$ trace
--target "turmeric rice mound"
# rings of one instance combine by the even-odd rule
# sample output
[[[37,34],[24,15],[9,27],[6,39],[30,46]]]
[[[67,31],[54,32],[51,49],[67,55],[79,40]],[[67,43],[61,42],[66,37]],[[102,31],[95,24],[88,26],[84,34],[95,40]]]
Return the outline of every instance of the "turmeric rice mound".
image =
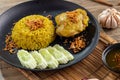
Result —
[[[50,20],[46,17],[39,15],[29,15],[31,16],[27,16],[19,20],[15,25],[12,30],[12,39],[19,48],[31,50],[37,50],[48,46],[55,38],[55,29],[52,21]]]

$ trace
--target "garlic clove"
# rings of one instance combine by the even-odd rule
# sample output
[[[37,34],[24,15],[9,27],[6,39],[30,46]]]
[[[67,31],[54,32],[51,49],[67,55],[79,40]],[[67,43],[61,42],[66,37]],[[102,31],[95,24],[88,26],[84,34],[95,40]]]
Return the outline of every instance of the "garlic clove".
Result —
[[[107,15],[105,18],[104,16],[100,22],[100,24],[104,27],[105,27],[107,18],[109,17]]]
[[[111,16],[111,25],[112,27],[110,28],[114,28],[118,27],[117,24],[117,20],[115,20],[114,16]]]
[[[116,21],[119,22],[119,19],[117,15],[113,15]]]
[[[120,14],[118,15],[116,15],[117,21],[120,26]]]
[[[117,23],[117,27],[119,27],[120,25],[120,17],[118,15],[114,15],[114,19],[115,19]]]
[[[109,10],[112,12],[116,12],[114,13],[118,12],[116,9],[112,8]]]
[[[108,17],[106,21],[105,28],[106,26],[109,30],[111,27],[111,15],[109,16]]]
[[[107,17],[108,19],[109,14],[102,14],[98,15],[98,22],[104,27],[106,23]]]
[[[114,13],[118,13],[120,11],[115,10],[117,9],[112,8]]]
[[[102,15],[98,17],[98,22],[100,23],[103,22],[101,23],[105,22],[102,20],[105,20],[107,16],[106,15]]]

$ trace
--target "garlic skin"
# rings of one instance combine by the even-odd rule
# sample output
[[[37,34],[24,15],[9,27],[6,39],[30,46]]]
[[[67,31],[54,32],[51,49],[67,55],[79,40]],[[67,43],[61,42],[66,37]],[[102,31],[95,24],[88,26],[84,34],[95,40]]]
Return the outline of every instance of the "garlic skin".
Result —
[[[98,15],[98,21],[101,25],[103,28],[108,28],[108,29],[120,27],[120,12],[113,8],[108,8],[110,9],[107,9],[102,12]]]

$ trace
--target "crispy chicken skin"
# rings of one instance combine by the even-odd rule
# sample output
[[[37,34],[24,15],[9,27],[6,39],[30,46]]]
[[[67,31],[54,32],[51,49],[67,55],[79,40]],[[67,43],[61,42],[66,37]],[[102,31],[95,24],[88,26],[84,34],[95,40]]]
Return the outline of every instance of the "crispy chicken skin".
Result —
[[[78,34],[84,30],[85,30],[88,25],[89,17],[87,15],[86,11],[82,9],[75,9],[77,10],[69,11],[65,12],[60,14],[55,17],[55,20],[57,24],[56,32],[59,36],[66,37],[70,37],[75,35]]]

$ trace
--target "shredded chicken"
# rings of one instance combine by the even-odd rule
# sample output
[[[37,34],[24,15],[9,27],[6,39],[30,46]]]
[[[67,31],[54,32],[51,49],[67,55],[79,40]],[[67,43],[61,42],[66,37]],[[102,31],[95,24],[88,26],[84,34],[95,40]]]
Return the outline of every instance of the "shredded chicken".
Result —
[[[27,20],[25,24],[30,27],[30,29],[31,31],[36,30],[39,28],[43,27],[43,20]]]

